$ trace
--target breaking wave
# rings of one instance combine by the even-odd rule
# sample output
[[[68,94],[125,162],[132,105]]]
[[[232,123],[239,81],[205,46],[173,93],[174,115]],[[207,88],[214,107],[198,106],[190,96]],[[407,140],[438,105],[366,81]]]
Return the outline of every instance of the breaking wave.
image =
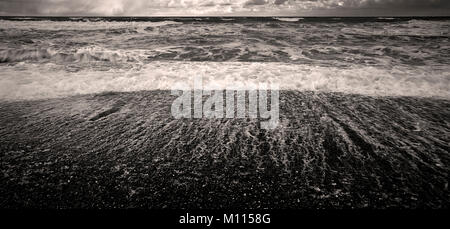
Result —
[[[276,63],[216,62],[162,62],[156,61],[147,64],[143,67],[129,70],[119,69],[112,69],[102,72],[85,69],[75,72],[69,72],[60,66],[51,63],[43,65],[34,64],[25,68],[20,64],[13,66],[3,67],[3,75],[0,79],[0,98],[10,100],[53,98],[84,94],[98,93],[110,91],[125,92],[147,90],[170,90],[179,83],[192,83],[195,77],[202,76],[205,89],[218,89],[237,88],[244,89],[249,85],[256,85],[260,83],[278,84],[282,90],[334,92],[380,96],[409,96],[450,98],[450,69],[444,69],[438,71],[428,68],[407,69],[399,67],[390,70],[371,67],[356,66],[352,68],[344,69],[333,67],[325,67]]]
[[[275,17],[274,19],[279,21],[286,22],[297,22],[304,19],[305,18],[293,18],[279,17]]]
[[[77,49],[71,52],[67,51],[57,51],[49,48],[25,49],[12,49],[8,50],[0,51],[0,63],[10,63],[28,61],[32,61],[41,62],[51,60],[56,63],[88,63],[97,61],[101,61],[112,62],[110,63],[137,61],[137,57],[136,53],[126,52],[122,51],[114,51],[105,49],[99,47],[91,46]]]

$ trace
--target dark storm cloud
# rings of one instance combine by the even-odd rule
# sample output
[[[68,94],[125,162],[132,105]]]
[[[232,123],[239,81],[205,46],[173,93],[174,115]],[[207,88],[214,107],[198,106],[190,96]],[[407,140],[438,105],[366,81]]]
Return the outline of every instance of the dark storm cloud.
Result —
[[[268,0],[249,0],[244,3],[245,6],[258,5],[264,5],[268,3]]]
[[[95,0],[0,0],[0,15],[103,15],[107,16],[116,15],[170,15],[174,14],[183,15],[199,15],[210,14],[214,15],[225,14],[254,14],[269,15],[273,14],[280,15],[325,15],[330,14],[354,16],[366,16],[387,14],[396,15],[450,15],[450,0],[213,0]]]

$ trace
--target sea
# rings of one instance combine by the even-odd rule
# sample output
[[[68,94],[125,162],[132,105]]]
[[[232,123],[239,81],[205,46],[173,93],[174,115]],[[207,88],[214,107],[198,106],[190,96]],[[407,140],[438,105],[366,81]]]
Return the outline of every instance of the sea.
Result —
[[[107,92],[122,92],[156,90],[170,90],[177,82],[188,82],[195,77],[202,77],[205,85],[212,85],[220,88],[229,85],[246,85],[254,83],[268,83],[280,85],[281,90],[331,92],[375,96],[402,96],[450,98],[450,18],[438,17],[363,18],[313,17],[299,18],[285,17],[0,17],[0,100],[31,100],[66,97]]]
[[[0,17],[0,208],[67,209],[401,209],[448,209],[450,205],[449,179],[450,173],[450,18],[342,18],[244,17],[148,17],[142,18],[120,17]],[[250,87],[256,84],[275,84],[279,86],[279,116],[276,128],[268,130],[260,125],[266,118],[176,118],[170,113],[176,97],[171,90],[179,83],[188,83],[202,77],[203,85],[221,89],[230,86]]]

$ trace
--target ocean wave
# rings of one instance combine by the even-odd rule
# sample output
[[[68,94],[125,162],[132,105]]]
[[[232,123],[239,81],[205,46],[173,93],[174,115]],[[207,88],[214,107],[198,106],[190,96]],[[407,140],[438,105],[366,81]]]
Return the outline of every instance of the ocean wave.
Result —
[[[102,72],[86,69],[75,72],[68,72],[61,66],[50,64],[21,64],[14,66],[3,66],[0,81],[0,99],[12,100],[52,98],[112,91],[123,92],[147,90],[170,90],[182,83],[192,84],[194,77],[203,77],[204,88],[217,90],[230,88],[249,89],[251,85],[266,84],[277,84],[283,90],[335,92],[376,96],[402,96],[435,97],[450,99],[450,69],[433,69],[429,67],[406,68],[398,66],[392,69],[386,69],[356,65],[350,68],[323,67],[307,65],[300,65],[277,63],[214,62],[164,62],[157,61],[146,64],[143,68],[129,69],[112,69]]]
[[[304,19],[305,18],[295,18],[279,17],[274,17],[273,19],[284,22],[297,22]]]
[[[0,63],[10,63],[26,61],[32,61],[39,62],[51,60],[57,63],[64,63],[71,62],[80,63],[78,62],[86,63],[98,61],[105,61],[113,63],[124,62],[137,61],[138,53],[130,51],[118,51],[110,50],[95,46],[88,46],[79,48],[71,52],[65,51],[59,51],[49,48],[21,49],[13,49],[0,51]]]
[[[36,18],[24,17],[13,17],[8,19],[15,20],[25,20],[23,21],[28,20],[33,20]]]
[[[27,50],[11,50],[1,51],[0,54],[0,63],[18,62],[28,60],[34,60],[47,59],[51,57],[52,55],[45,49],[31,49]]]
[[[213,84],[265,82],[281,82],[282,89],[324,91],[376,95],[409,96],[434,96],[449,97],[449,73],[448,62],[450,50],[448,43],[449,21],[412,20],[397,22],[373,22],[347,23],[344,18],[338,23],[319,22],[315,23],[278,23],[269,17],[266,21],[253,21],[230,23],[211,22],[206,23],[163,21],[158,22],[108,21],[89,22],[71,21],[0,21],[0,68],[2,72],[0,79],[0,98],[22,98],[29,99],[66,96],[106,91],[165,90],[175,83],[189,81],[188,75],[204,75]]]
[[[341,30],[344,34],[355,35],[376,36],[397,37],[402,36],[406,37],[439,38],[450,38],[450,33],[448,32],[442,31],[438,29],[426,28],[427,27],[420,28],[416,28],[413,26],[390,26],[392,27],[368,28],[359,27],[347,28],[342,28]]]

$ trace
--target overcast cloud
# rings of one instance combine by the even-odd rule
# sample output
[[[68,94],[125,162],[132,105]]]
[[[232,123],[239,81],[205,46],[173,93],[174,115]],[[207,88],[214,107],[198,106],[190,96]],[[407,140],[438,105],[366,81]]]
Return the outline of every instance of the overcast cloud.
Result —
[[[301,16],[405,16],[412,15],[423,16],[427,15],[434,16],[450,16],[450,0],[75,0],[0,0],[0,15],[24,15],[63,16],[68,15],[75,16],[79,15],[118,16],[156,16],[165,15],[170,16],[177,15],[182,16],[195,15],[270,15]]]

